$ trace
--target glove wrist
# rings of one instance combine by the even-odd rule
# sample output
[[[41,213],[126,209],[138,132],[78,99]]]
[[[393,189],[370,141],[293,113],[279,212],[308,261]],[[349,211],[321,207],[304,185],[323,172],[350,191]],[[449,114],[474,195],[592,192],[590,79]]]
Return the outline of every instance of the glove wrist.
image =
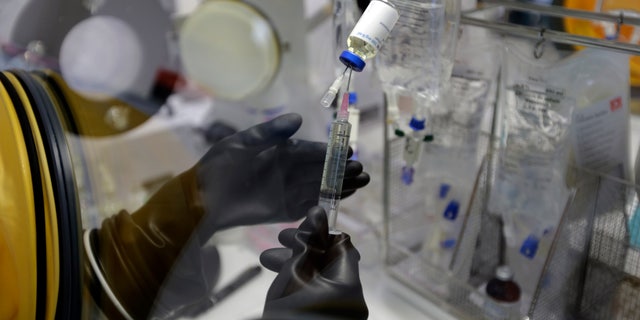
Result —
[[[98,253],[96,257],[104,273],[104,279],[122,305],[133,318],[146,318],[150,311],[161,287],[188,241],[193,237],[203,216],[204,212],[198,193],[194,172],[192,168],[166,183],[138,210],[132,214],[123,211],[103,221],[101,228],[97,230]]]

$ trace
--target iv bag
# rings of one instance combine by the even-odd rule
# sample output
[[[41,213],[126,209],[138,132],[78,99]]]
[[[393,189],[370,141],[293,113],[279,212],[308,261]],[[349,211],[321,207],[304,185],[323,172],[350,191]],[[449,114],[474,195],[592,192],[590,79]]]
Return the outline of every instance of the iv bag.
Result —
[[[391,0],[401,16],[380,51],[376,63],[377,73],[386,91],[390,88],[397,88],[429,95],[437,95],[441,84],[449,80],[453,63],[457,36],[460,11],[460,0],[430,0],[426,1],[398,0]]]
[[[497,175],[490,205],[492,211],[507,216],[519,214],[531,215],[545,221],[550,221],[558,218],[566,199],[561,196],[565,187],[564,179],[568,146],[569,127],[575,103],[575,92],[570,88],[577,77],[579,65],[569,59],[552,62],[534,59],[532,46],[524,47],[521,43],[516,44],[509,42],[505,48],[502,61],[504,61],[499,105],[500,117],[499,122],[500,142]]]

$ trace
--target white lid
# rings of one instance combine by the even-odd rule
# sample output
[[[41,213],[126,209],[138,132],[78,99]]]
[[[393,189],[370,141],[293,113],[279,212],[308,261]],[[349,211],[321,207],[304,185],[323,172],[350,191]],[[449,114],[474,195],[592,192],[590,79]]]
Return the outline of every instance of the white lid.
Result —
[[[512,280],[513,276],[513,273],[509,266],[504,265],[506,266],[501,266],[496,269],[496,278],[503,281],[508,281]]]

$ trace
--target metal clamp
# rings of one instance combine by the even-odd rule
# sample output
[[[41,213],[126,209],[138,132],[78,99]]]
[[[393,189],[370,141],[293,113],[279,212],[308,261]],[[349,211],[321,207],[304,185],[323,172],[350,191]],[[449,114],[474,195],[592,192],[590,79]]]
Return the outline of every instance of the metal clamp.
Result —
[[[546,40],[544,36],[544,34],[546,30],[545,28],[542,28],[539,33],[539,37],[537,42],[534,48],[533,54],[536,59],[540,59],[543,55],[546,44]]]

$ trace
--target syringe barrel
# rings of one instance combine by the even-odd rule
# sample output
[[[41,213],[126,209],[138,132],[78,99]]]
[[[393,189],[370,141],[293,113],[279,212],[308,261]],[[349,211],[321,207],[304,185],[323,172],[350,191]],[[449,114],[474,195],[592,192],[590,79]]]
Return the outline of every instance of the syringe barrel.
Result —
[[[327,148],[321,184],[320,193],[319,205],[323,207],[327,214],[338,210],[339,203],[345,171],[346,163],[348,156],[349,140],[351,128],[351,124],[345,119],[334,120],[331,126],[330,135],[330,139]],[[330,225],[330,230],[334,227]]]

